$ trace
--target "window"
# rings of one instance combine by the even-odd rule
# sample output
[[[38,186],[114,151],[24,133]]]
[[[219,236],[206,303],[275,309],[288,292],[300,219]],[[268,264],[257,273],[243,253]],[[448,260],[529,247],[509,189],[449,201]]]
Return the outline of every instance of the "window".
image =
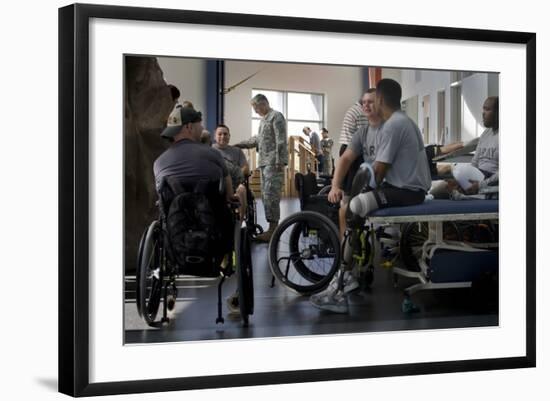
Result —
[[[308,126],[314,131],[318,133],[325,124],[324,117],[324,95],[322,94],[258,89],[253,89],[251,98],[260,93],[266,96],[272,108],[282,113],[287,121],[288,127],[288,135],[303,135],[302,130],[304,126]],[[252,119],[251,130],[251,135],[257,135],[261,118],[251,107],[251,115]]]
[[[474,72],[468,71],[451,71],[450,74],[451,86],[459,86],[464,78],[468,77],[474,74]]]
[[[450,99],[451,113],[450,117],[451,119],[451,135],[450,142],[456,142],[462,140],[461,130],[462,132],[462,87],[459,85],[455,86],[451,86],[451,95]]]

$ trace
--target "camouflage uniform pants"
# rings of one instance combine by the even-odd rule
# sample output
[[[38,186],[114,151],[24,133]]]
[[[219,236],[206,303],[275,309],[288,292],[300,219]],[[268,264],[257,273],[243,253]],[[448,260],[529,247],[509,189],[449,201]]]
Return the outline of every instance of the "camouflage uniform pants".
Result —
[[[278,222],[280,218],[280,202],[284,179],[284,170],[279,171],[275,166],[268,165],[260,168],[261,174],[261,196],[264,207],[266,219],[269,222]]]

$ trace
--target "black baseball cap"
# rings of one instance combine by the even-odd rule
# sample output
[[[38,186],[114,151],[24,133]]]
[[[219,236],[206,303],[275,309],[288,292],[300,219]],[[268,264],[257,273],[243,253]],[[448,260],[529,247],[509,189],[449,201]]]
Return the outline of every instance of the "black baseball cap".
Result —
[[[167,122],[167,126],[160,135],[163,137],[168,138],[172,138],[178,134],[181,130],[182,126],[189,123],[193,123],[202,121],[202,114],[191,107],[183,107],[178,105],[171,113],[169,117]]]

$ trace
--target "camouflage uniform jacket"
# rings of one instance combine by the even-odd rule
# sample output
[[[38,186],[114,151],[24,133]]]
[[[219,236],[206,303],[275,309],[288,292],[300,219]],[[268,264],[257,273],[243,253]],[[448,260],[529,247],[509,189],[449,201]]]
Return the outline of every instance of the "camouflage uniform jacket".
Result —
[[[279,112],[272,109],[262,119],[259,126],[258,135],[254,136],[247,140],[241,141],[233,146],[243,148],[250,148],[257,147],[259,156],[258,166],[261,167],[269,165],[288,165],[287,124],[283,115]]]

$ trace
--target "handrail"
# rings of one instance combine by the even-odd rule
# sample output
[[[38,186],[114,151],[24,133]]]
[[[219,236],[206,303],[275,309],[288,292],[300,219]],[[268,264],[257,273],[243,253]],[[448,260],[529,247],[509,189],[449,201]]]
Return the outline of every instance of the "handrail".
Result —
[[[310,155],[315,156],[315,153],[313,152],[309,149],[303,144],[299,142],[299,144],[298,142],[299,147],[303,148],[306,152],[310,153]]]

